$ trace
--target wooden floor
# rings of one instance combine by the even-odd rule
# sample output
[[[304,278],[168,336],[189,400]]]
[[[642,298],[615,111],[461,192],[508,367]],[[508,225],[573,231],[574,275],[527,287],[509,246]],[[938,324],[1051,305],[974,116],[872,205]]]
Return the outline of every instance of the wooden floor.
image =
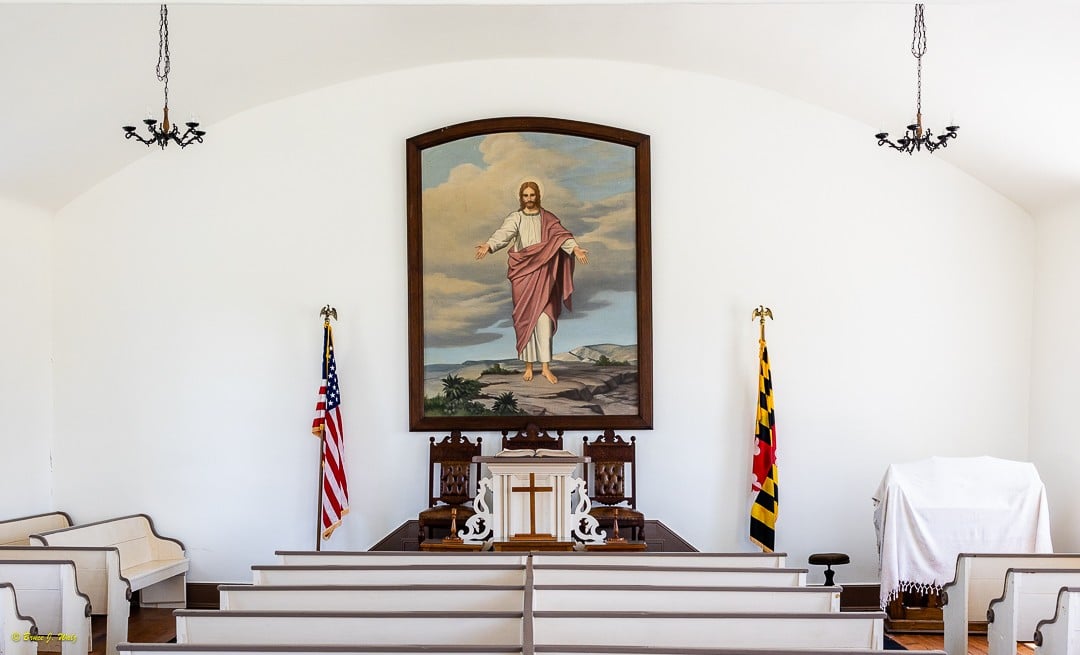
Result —
[[[142,643],[165,643],[175,638],[175,620],[171,609],[150,609],[133,606],[129,623],[129,635],[127,641]],[[942,634],[888,634],[892,639],[911,650],[944,650],[944,638]],[[92,618],[93,640],[93,648],[90,655],[104,655],[105,643],[105,616],[96,616]],[[969,635],[969,655],[988,655],[987,639],[985,635]],[[1034,648],[1029,644],[1018,644],[1018,655],[1034,655]]]
[[[176,637],[175,620],[172,609],[152,609],[132,606],[129,622],[129,632],[127,641],[138,643],[167,643]],[[106,616],[92,616],[92,644],[91,655],[104,655],[106,642]]]
[[[911,650],[944,650],[944,638],[943,634],[912,633],[910,634],[887,634],[890,638]],[[986,635],[977,635],[971,634],[968,639],[968,649],[969,655],[988,655],[988,644]],[[1033,645],[1021,643],[1017,645],[1019,655],[1034,655]]]

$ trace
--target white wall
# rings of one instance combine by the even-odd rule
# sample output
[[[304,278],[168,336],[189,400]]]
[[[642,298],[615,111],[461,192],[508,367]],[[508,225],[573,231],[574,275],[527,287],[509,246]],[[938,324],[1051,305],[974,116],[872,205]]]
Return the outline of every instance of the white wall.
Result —
[[[615,62],[547,59],[475,61],[415,69],[359,80],[254,109],[210,128],[205,145],[153,152],[67,206],[57,217],[56,303],[65,313],[56,328],[56,499],[80,516],[148,511],[162,532],[183,539],[193,557],[193,581],[247,580],[249,564],[268,561],[274,549],[313,546],[317,447],[308,433],[318,377],[319,307],[331,302],[341,313],[336,329],[353,512],[328,547],[365,549],[421,509],[426,495],[426,434],[407,430],[405,186],[404,139],[438,127],[481,117],[516,115],[554,116],[614,125],[652,135],[655,430],[638,432],[641,508],[704,550],[752,550],[746,539],[750,446],[756,384],[757,329],[750,310],[765,302],[777,315],[769,330],[781,453],[781,516],[778,547],[803,564],[810,551],[844,550],[854,559],[841,577],[849,582],[877,580],[871,496],[888,463],[937,455],[990,455],[1022,459],[1026,453],[1034,246],[1032,221],[1024,212],[932,155],[902,156],[875,146],[872,128],[767,91],[697,74]],[[575,449],[583,433],[566,435]],[[498,435],[484,434],[490,450]]]
[[[1080,500],[1076,495],[1076,472],[1080,462],[1080,450],[1077,446],[1080,432],[1075,410],[1080,393],[1080,379],[1076,376],[1080,366],[1080,345],[1076,339],[1080,324],[1080,306],[1076,303],[1080,293],[1080,263],[1075,255],[1080,249],[1080,199],[1075,199],[1037,218],[1037,290],[1034,317],[1035,348],[1033,352],[1031,405],[1032,413],[1030,438],[1031,458],[1039,469],[1048,491],[1055,550],[1062,552],[1080,551]]]
[[[50,213],[0,197],[0,342],[3,354],[0,374],[0,517],[11,518],[52,510],[50,453],[52,448],[52,364],[51,351],[53,314],[52,295],[52,222]]]

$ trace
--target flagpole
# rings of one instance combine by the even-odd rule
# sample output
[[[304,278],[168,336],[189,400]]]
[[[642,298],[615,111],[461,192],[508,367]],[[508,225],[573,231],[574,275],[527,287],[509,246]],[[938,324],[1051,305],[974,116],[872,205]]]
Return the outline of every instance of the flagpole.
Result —
[[[326,433],[325,424],[321,430],[320,443],[318,454],[318,465],[319,473],[317,477],[317,488],[318,508],[316,516],[316,532],[315,551],[321,551],[322,521],[324,495],[323,490],[325,472],[324,459]],[[324,329],[323,368],[324,378],[327,374],[326,367],[328,363],[329,353],[329,340],[330,318],[337,319],[337,310],[328,304],[319,312],[324,321],[323,325]]]
[[[773,317],[770,307],[769,309],[763,305],[759,305],[759,307],[754,310],[752,315],[752,319],[760,319],[760,340],[765,341],[765,320],[767,316],[771,321]]]

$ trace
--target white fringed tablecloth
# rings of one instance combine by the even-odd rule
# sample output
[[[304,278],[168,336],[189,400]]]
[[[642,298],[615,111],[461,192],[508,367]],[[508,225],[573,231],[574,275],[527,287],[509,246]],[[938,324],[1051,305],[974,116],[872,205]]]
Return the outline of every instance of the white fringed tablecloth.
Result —
[[[1052,553],[1049,516],[1044,486],[1033,464],[983,456],[966,458],[937,457],[889,466],[873,498],[875,505],[874,517],[879,557],[880,601],[882,609],[902,591],[937,592],[954,577],[957,553]]]

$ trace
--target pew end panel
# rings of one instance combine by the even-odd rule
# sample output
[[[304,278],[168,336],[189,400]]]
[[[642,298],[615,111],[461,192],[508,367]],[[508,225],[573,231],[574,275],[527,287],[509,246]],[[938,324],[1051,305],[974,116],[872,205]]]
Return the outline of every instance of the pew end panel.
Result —
[[[10,583],[0,582],[0,636],[3,640],[5,655],[37,655],[37,642],[23,638],[38,635],[38,629],[33,619],[20,613],[14,586]]]
[[[0,579],[12,584],[22,611],[33,619],[39,630],[46,635],[58,635],[55,639],[38,642],[38,651],[58,651],[66,655],[86,655],[92,647],[91,639],[92,635],[90,619],[90,599],[78,589],[75,563],[71,561],[55,560],[38,560],[0,559]]]

